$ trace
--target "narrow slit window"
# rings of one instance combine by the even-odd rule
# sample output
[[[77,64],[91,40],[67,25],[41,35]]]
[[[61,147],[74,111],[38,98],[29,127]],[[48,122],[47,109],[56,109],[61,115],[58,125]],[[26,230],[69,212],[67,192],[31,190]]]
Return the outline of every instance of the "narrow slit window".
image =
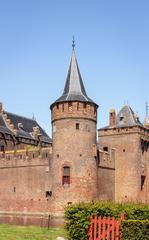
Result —
[[[96,117],[96,106],[94,106],[94,114]]]
[[[64,166],[63,169],[62,183],[62,185],[69,185],[70,183],[70,167],[68,166]]]
[[[145,176],[141,176],[141,192],[143,190],[145,181]]]
[[[76,129],[79,130],[80,126],[80,124],[78,123],[76,123]]]
[[[62,110],[64,113],[64,104],[62,104]]]
[[[87,104],[85,103],[84,102],[83,107],[86,108]]]
[[[69,102],[68,105],[68,109],[71,113],[72,111],[72,102]]]

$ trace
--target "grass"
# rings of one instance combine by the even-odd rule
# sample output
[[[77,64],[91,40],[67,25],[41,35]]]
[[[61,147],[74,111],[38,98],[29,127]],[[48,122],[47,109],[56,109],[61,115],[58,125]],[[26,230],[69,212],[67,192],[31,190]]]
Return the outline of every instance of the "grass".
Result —
[[[0,240],[56,240],[57,237],[65,237],[66,239],[66,231],[62,228],[51,228],[49,229],[37,227],[32,226],[26,227],[22,226],[6,225],[0,225]]]

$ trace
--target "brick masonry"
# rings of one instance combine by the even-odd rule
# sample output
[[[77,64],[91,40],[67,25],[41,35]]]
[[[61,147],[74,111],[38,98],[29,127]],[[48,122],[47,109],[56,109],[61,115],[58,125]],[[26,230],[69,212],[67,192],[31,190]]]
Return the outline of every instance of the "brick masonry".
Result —
[[[69,204],[82,201],[103,200],[110,200],[120,202],[128,201],[141,202],[149,202],[149,186],[148,182],[149,176],[149,153],[148,149],[149,135],[149,129],[137,126],[131,127],[117,128],[113,127],[114,123],[114,118],[111,122],[111,127],[107,129],[102,129],[98,130],[98,145],[96,133],[97,106],[90,103],[73,102],[70,104],[66,102],[53,105],[52,112],[52,133],[53,143],[52,147],[44,148],[39,146],[35,147],[26,144],[14,145],[12,139],[7,139],[6,152],[0,152],[0,180],[1,184],[0,195],[0,222],[20,224],[34,224],[42,226],[48,226],[49,222],[49,214],[52,220],[50,223],[55,225],[61,223],[60,217],[63,215],[64,207]],[[63,185],[62,179],[64,166],[70,166],[70,184]],[[5,144],[6,139],[1,136],[2,143]]]
[[[97,163],[95,158],[93,155],[93,147],[96,143],[96,123],[97,111],[96,107],[92,104],[85,104],[77,102],[73,102],[71,106],[67,103],[55,105],[52,110],[52,126],[53,150],[51,166],[52,178],[52,208],[53,214],[60,215],[62,214],[64,206],[71,203],[75,203],[81,201],[91,201],[97,199]],[[70,184],[62,185],[62,176],[63,166],[70,166]],[[76,128],[76,124],[80,124],[77,130]]]

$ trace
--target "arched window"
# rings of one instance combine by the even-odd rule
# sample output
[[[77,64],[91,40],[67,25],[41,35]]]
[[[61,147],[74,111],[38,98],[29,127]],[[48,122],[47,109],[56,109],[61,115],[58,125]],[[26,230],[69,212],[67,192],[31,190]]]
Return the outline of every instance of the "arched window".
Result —
[[[64,166],[63,169],[62,183],[62,185],[67,185],[65,184],[69,185],[70,183],[70,167],[68,166]]]

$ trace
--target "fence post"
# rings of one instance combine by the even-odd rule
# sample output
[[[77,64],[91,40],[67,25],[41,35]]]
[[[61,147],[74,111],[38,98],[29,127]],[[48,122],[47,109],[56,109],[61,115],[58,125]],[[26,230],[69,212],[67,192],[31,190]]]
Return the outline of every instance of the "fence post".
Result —
[[[93,240],[93,224],[92,220],[93,218],[91,216],[90,221],[89,234],[89,240]]]

